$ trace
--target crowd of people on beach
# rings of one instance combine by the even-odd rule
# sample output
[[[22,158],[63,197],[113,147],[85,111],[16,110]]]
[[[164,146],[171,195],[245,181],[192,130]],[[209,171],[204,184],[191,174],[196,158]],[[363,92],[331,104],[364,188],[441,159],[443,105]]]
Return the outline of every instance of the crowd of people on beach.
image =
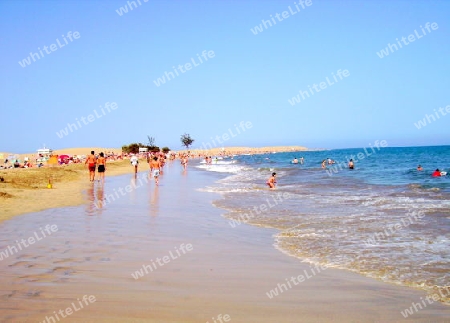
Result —
[[[58,166],[62,166],[72,164],[81,164],[86,160],[87,156],[83,155],[76,155],[70,156],[66,155],[50,154],[46,155],[40,154],[33,155],[31,157],[25,156],[22,161],[17,155],[11,155],[12,158],[8,158],[4,159],[0,165],[0,169],[27,168],[32,168],[37,167],[37,168],[49,166],[49,167]],[[123,155],[114,154],[113,152],[109,152],[104,156],[109,160],[119,160],[123,159]]]
[[[136,177],[139,170],[140,160],[145,160],[149,167],[150,174],[154,179],[156,185],[159,185],[159,178],[163,173],[163,169],[167,161],[167,160],[172,161],[178,158],[183,169],[187,169],[189,158],[192,156],[188,153],[166,153],[158,151],[160,152],[135,153],[122,154],[119,159],[129,159],[131,166]],[[95,179],[95,174],[98,173],[97,181],[101,181],[104,182],[105,176],[106,166],[108,158],[101,152],[96,156],[95,151],[91,151],[90,155],[86,158],[84,163],[87,165],[89,173],[89,180],[94,183]]]

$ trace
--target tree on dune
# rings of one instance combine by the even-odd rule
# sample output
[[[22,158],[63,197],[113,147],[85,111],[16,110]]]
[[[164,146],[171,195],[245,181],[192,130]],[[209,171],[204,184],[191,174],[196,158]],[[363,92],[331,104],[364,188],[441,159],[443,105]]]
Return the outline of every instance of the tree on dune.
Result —
[[[186,149],[189,149],[189,145],[190,147],[194,141],[195,140],[191,138],[189,134],[186,133],[182,135],[181,138],[182,145],[186,147]]]
[[[147,134],[148,142],[147,147],[150,152],[159,152],[160,150],[160,148],[159,147],[155,145],[155,138],[148,135]]]

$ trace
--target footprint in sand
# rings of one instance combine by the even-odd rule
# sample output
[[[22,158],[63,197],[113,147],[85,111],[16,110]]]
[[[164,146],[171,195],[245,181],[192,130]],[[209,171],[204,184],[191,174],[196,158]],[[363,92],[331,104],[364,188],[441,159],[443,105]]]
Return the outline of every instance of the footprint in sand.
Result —
[[[30,290],[32,291],[28,291],[25,295],[29,297],[39,297],[42,292],[43,291],[35,290]]]
[[[8,266],[11,267],[24,266],[25,268],[29,268],[33,266],[34,265],[27,261],[19,261],[15,263]]]
[[[71,275],[76,272],[72,268],[66,267],[56,267],[49,271],[49,273],[56,274],[61,274],[67,276],[67,275]]]
[[[2,298],[6,298],[8,299],[13,297],[19,292],[16,290],[12,291],[11,293],[4,295],[2,295]]]
[[[13,280],[18,283],[39,282],[51,282],[51,276],[41,275],[29,275],[25,276],[21,276]]]

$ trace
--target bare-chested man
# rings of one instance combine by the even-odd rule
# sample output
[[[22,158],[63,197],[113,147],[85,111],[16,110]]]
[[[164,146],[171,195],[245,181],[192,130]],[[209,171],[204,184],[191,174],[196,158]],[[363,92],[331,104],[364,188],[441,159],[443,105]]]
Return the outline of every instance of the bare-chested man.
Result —
[[[160,184],[159,183],[159,177],[161,168],[161,164],[157,157],[155,156],[150,163],[150,167],[152,171],[152,174],[155,180],[156,185]]]
[[[90,181],[93,182],[95,178],[95,174],[97,158],[96,157],[94,151],[91,151],[91,153],[87,158],[85,162],[85,164],[88,164],[89,173]]]

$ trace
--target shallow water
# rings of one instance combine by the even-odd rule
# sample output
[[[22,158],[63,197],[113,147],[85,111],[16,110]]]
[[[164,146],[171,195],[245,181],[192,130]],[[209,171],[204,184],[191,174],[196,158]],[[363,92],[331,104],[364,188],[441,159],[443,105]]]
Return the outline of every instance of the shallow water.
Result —
[[[283,252],[309,262],[352,271],[391,283],[422,288],[431,293],[439,293],[441,301],[450,303],[450,296],[447,289],[450,285],[450,176],[431,178],[431,172],[436,168],[448,171],[449,146],[435,147],[385,148],[374,150],[368,148],[242,156],[225,159],[222,164],[197,166],[204,170],[224,175],[215,185],[205,188],[206,191],[222,193],[223,198],[214,202],[216,206],[226,209],[231,227],[245,221],[253,225],[280,229],[280,233],[275,236],[275,246]],[[277,172],[278,188],[274,191],[268,190],[265,182],[272,171]],[[359,152],[361,158],[355,164],[355,170],[348,170],[345,165],[349,158],[355,158]],[[322,160],[329,157],[338,163],[324,169],[320,168]],[[305,164],[294,165],[290,163],[293,157],[305,157]],[[289,193],[289,198],[275,200],[278,193]],[[420,163],[425,171],[419,172],[415,169]]]

